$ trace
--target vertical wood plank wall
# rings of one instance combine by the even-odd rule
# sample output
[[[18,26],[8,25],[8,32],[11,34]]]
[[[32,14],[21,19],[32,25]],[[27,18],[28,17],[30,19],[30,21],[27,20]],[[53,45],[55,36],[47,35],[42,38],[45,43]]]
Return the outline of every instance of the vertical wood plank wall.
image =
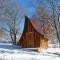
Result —
[[[47,48],[48,47],[48,39],[46,38],[44,39],[44,36],[36,31],[34,28],[31,23],[30,20],[28,18],[25,18],[25,26],[24,26],[24,29],[21,37],[18,43],[19,45],[21,45],[23,48],[30,48],[29,44],[31,43],[33,45],[31,46],[33,48],[33,47],[43,47],[43,48]],[[32,38],[29,38],[29,36],[28,35],[30,34],[31,35],[30,37]],[[30,43],[29,42],[30,42]]]

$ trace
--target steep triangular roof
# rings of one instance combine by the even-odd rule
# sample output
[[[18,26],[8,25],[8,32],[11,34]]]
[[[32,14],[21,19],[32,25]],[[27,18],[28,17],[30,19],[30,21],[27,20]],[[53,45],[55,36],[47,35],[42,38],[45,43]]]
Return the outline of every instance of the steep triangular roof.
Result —
[[[25,16],[25,20],[29,20],[36,31],[43,35],[44,35],[43,29],[39,26],[37,25],[36,21],[33,20],[28,18],[29,17]]]

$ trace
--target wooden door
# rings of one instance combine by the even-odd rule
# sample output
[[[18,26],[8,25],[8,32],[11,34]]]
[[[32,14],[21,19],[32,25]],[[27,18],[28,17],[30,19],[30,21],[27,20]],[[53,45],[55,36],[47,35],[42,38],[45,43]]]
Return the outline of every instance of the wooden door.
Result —
[[[27,46],[29,48],[33,48],[34,46],[34,39],[33,32],[28,32],[30,33],[26,33],[26,34]]]
[[[44,38],[43,37],[40,41],[40,47],[43,48],[47,48],[48,46],[48,40]]]

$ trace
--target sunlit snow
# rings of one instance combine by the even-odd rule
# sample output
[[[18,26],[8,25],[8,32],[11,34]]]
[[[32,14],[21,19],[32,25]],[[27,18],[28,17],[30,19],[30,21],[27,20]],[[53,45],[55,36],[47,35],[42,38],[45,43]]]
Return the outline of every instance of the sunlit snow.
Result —
[[[13,45],[9,43],[0,43],[0,60],[60,60],[60,49],[58,48],[48,48],[48,49],[41,52],[35,52],[28,49],[25,49],[24,47],[24,49],[17,46]]]

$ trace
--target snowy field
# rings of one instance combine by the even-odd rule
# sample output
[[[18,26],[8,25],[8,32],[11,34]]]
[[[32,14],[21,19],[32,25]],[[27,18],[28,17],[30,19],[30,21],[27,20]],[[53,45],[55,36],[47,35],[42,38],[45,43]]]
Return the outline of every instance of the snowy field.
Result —
[[[4,43],[0,43],[0,60],[60,60],[60,49],[58,48],[48,48],[48,49],[43,51],[39,53],[40,52],[35,52],[28,49],[20,49],[22,48],[18,49],[20,48],[16,46],[11,45],[13,44]]]

